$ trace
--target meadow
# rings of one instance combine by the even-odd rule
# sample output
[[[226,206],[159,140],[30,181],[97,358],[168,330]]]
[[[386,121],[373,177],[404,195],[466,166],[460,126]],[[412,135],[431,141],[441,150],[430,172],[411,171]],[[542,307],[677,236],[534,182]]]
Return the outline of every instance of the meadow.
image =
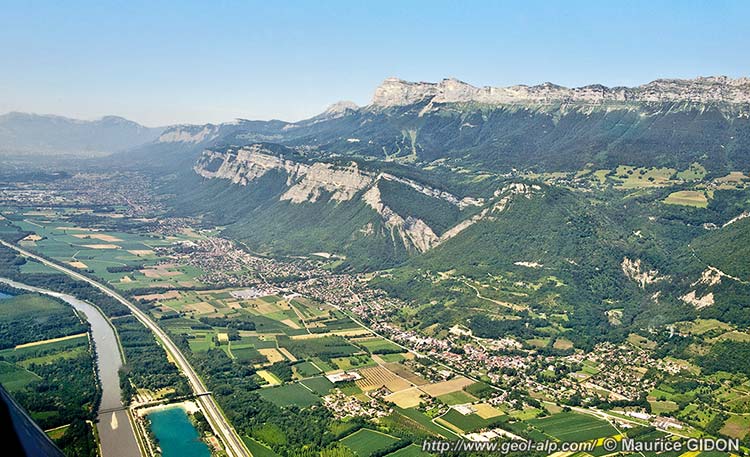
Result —
[[[295,383],[296,384],[287,384],[282,386],[269,388],[261,390],[260,394],[262,398],[280,407],[296,406],[303,408],[311,406],[320,402],[320,398],[307,388]]]
[[[502,415],[493,417],[488,419],[483,418],[475,413],[465,415],[454,409],[450,409],[447,413],[435,420],[453,429],[465,433],[469,433],[480,429],[492,427],[495,424],[506,422],[508,420],[507,416]]]
[[[358,456],[363,457],[367,457],[392,445],[396,444],[399,440],[395,437],[384,433],[369,429],[361,429],[340,440],[341,443],[350,449]]]
[[[579,440],[587,440],[616,435],[618,432],[607,422],[589,415],[582,414],[574,412],[562,412],[554,415],[542,418],[529,420],[528,423],[546,435],[562,441]]]
[[[678,205],[689,206],[699,208],[707,208],[709,201],[704,191],[684,190],[682,191],[676,191],[670,194],[664,199],[664,203],[674,205]]]

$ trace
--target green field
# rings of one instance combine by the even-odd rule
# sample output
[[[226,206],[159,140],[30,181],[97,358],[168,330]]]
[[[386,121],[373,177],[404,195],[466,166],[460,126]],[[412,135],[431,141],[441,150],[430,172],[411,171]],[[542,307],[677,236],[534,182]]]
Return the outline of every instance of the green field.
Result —
[[[320,402],[320,398],[308,389],[298,384],[288,384],[282,386],[264,389],[260,391],[260,395],[264,399],[273,403],[281,407],[295,405],[301,408],[311,406]]]
[[[455,405],[460,404],[471,403],[477,400],[476,398],[463,391],[457,391],[437,397],[439,400],[448,405]]]
[[[387,455],[389,457],[419,457],[427,456],[431,455],[423,451],[421,447],[413,443],[412,445],[405,447]]]
[[[722,434],[735,438],[742,439],[750,433],[750,416],[743,416],[733,415],[728,418],[721,430]]]
[[[4,299],[0,303],[0,319],[3,322],[14,322],[18,319],[29,315],[33,315],[39,317],[55,314],[61,312],[68,314],[72,313],[72,309],[67,305],[46,296],[33,293],[26,293]]]
[[[258,350],[253,347],[244,347],[236,348],[232,347],[231,350],[232,355],[240,362],[246,362],[254,364],[259,363],[263,363],[267,362],[266,357],[261,354]]]
[[[233,347],[235,344],[239,347],[246,345],[251,345],[257,349],[261,349],[276,348],[276,341],[274,337],[267,335],[262,336],[251,336],[247,337],[243,336],[237,343],[233,342]]]
[[[213,339],[214,333],[199,333],[195,335],[195,338],[188,339],[189,346],[192,352],[197,352],[206,351],[214,346]]]
[[[307,379],[299,382],[314,392],[319,395],[326,395],[334,387],[333,383],[323,376],[316,377]]]
[[[329,315],[329,311],[322,305],[304,297],[298,297],[291,300],[290,302],[302,315],[306,319],[313,319]]]
[[[305,361],[294,365],[294,369],[300,377],[305,378],[317,375],[321,373],[321,372],[313,363],[308,361]]]
[[[664,200],[665,204],[689,206],[700,208],[706,208],[708,205],[708,200],[704,191],[692,191],[687,190],[683,191],[676,191],[667,196]]]
[[[542,433],[562,441],[587,440],[616,435],[618,432],[607,422],[591,416],[574,412],[563,412],[548,417],[537,419],[532,419],[527,422]]]
[[[619,183],[618,187],[624,189],[632,189],[650,187],[657,187],[672,184],[671,177],[675,175],[677,170],[670,168],[637,168],[632,166],[620,165],[616,169],[612,178]]]
[[[437,420],[438,422],[442,421],[452,425],[467,433],[481,429],[490,427],[494,424],[507,421],[507,416],[500,416],[489,419],[484,419],[476,414],[472,414],[464,415],[454,409],[451,409]]]
[[[34,381],[43,379],[34,373],[23,368],[4,361],[0,361],[0,382],[9,392],[13,392],[22,390],[29,384]]]
[[[400,361],[406,360],[405,353],[394,353],[392,354],[379,354],[378,356],[386,363],[393,363],[402,362]]]
[[[425,414],[418,410],[413,408],[405,409],[398,407],[394,407],[394,410],[398,413],[412,420],[420,425],[433,434],[449,439],[458,439],[459,437],[456,433],[442,426],[433,423]]]
[[[359,352],[359,349],[340,336],[327,336],[321,338],[298,340],[294,340],[284,337],[277,337],[279,345],[287,349],[296,357],[301,360],[310,358],[318,357],[324,360],[329,360],[336,357],[345,357],[355,353]]]
[[[252,438],[243,435],[242,439],[245,444],[248,448],[253,456],[254,457],[279,457],[274,451],[260,443]]]
[[[361,354],[357,355],[353,355],[348,357],[338,357],[330,360],[336,365],[338,369],[343,370],[348,370],[376,366],[377,364],[369,355],[365,354]]]
[[[73,338],[57,341],[52,341],[40,344],[18,348],[11,348],[0,350],[0,356],[7,360],[21,360],[39,357],[47,355],[71,350],[76,348],[85,347],[89,341],[86,333]]]
[[[360,339],[355,341],[355,343],[365,348],[369,352],[374,354],[383,353],[398,353],[405,352],[404,349],[395,344],[390,341],[383,338],[370,338],[366,339]]]
[[[351,450],[357,455],[361,457],[368,457],[374,453],[394,444],[399,441],[396,437],[368,429],[361,429],[356,432],[342,439],[340,442]]]

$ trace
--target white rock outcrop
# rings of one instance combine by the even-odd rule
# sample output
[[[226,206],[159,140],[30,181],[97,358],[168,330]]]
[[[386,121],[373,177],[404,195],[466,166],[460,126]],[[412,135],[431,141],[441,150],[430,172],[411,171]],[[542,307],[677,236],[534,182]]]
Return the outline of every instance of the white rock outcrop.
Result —
[[[404,218],[382,202],[380,191],[377,185],[373,185],[363,196],[364,202],[379,214],[382,218],[386,227],[390,229],[393,235],[398,235],[404,242],[408,242],[421,252],[425,252],[438,243],[439,239],[432,229],[423,221],[409,216]]]
[[[624,257],[621,265],[622,271],[628,278],[636,282],[641,288],[645,288],[648,285],[653,284],[666,278],[659,276],[658,270],[644,270],[641,259],[632,260],[626,257]]]
[[[733,79],[723,76],[688,79],[661,79],[636,87],[615,87],[611,88],[601,85],[592,85],[575,88],[568,88],[550,83],[533,86],[521,85],[506,87],[476,87],[453,78],[443,80],[437,83],[421,82],[410,82],[395,78],[388,78],[376,89],[371,106],[378,107],[405,106],[424,101],[435,103],[477,103],[493,105],[512,104],[528,104],[539,105],[563,103],[601,104],[607,102],[678,102],[746,104],[750,102],[750,78]]]

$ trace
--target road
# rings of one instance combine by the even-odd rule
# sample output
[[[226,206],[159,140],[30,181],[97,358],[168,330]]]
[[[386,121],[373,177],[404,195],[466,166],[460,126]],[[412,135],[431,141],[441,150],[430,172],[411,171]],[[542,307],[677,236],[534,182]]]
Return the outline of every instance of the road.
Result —
[[[187,378],[195,395],[207,392],[205,385],[180,350],[163,330],[146,314],[129,301],[113,290],[90,278],[8,242],[0,240],[1,244],[18,252],[23,255],[34,259],[48,266],[79,280],[84,281],[115,299],[129,309],[133,315],[155,335],[183,373]],[[228,454],[235,457],[251,457],[252,455],[222,413],[212,395],[202,395],[196,398],[206,418],[214,431],[223,443]]]

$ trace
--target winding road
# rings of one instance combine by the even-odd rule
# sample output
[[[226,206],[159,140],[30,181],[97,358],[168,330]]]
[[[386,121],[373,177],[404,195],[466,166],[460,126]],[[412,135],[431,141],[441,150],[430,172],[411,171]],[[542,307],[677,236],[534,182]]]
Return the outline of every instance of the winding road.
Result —
[[[32,258],[48,266],[64,273],[78,280],[84,281],[110,296],[128,308],[134,316],[154,334],[187,378],[199,404],[205,416],[215,433],[222,441],[229,456],[236,457],[251,457],[252,455],[221,411],[212,395],[204,395],[207,391],[206,387],[183,354],[169,337],[151,318],[132,303],[110,288],[90,278],[8,242],[0,240],[1,244],[27,257]]]

